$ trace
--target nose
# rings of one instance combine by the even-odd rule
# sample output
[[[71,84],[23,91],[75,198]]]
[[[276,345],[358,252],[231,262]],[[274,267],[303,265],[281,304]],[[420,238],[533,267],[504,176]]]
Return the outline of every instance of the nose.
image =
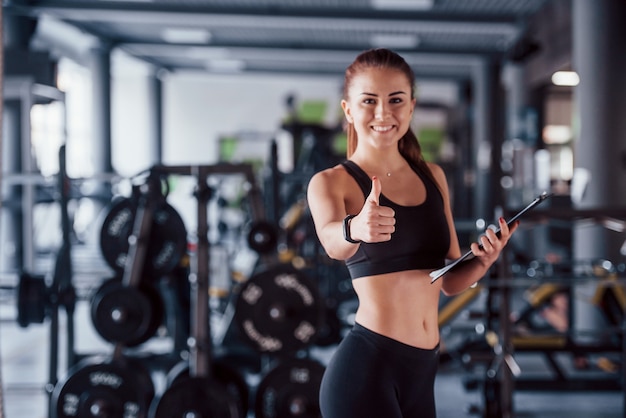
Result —
[[[375,116],[377,119],[384,120],[385,116],[389,113],[389,109],[387,105],[387,104],[382,101],[379,101],[376,106],[375,111]]]

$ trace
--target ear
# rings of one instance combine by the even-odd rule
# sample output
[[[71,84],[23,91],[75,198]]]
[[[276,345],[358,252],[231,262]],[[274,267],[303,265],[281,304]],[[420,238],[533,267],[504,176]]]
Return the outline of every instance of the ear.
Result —
[[[346,100],[342,100],[341,102],[341,106],[344,113],[345,117],[349,124],[354,122],[353,118],[351,114],[350,108]]]

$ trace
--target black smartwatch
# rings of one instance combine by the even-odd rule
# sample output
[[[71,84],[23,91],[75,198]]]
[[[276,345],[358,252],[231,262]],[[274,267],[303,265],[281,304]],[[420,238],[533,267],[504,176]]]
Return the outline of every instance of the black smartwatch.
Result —
[[[351,238],[350,233],[349,226],[351,219],[355,217],[357,215],[347,215],[343,220],[343,231],[344,239],[349,242],[354,244],[358,244],[362,241],[358,241]]]

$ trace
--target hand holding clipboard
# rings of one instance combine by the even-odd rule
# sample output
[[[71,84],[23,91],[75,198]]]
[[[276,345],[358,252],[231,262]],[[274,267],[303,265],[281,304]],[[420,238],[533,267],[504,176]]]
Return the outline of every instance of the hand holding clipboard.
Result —
[[[464,261],[470,259],[473,254],[471,250],[455,260],[451,263],[440,269],[434,271],[429,274],[431,278],[431,284],[448,272],[453,269]],[[518,219],[524,214],[529,211],[548,198],[553,195],[546,192],[544,192],[533,200],[533,201],[507,221],[507,225],[510,226]],[[498,235],[501,229],[499,228],[495,231]],[[482,244],[479,246],[482,247]]]

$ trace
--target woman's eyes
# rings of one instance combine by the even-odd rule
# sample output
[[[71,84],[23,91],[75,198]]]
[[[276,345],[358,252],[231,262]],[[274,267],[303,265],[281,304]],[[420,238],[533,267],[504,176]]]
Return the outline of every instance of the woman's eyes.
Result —
[[[400,98],[391,98],[389,101],[389,103],[396,104],[401,103],[404,101]],[[374,99],[366,99],[362,102],[365,104],[376,104],[376,100]]]

